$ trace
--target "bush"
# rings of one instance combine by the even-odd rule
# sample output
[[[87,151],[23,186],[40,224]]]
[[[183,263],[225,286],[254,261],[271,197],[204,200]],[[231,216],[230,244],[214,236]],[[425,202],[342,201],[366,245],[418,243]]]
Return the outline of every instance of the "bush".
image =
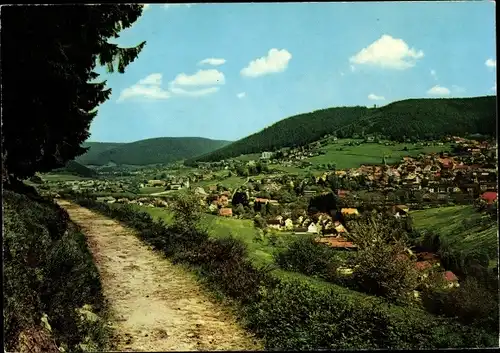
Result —
[[[323,244],[316,243],[311,235],[300,238],[289,244],[287,250],[275,254],[275,261],[282,269],[299,272],[307,275],[332,281],[336,278],[335,274],[337,268],[341,263],[340,259],[337,257],[334,250]]]
[[[413,262],[404,255],[404,246],[397,244],[386,244],[382,242],[378,242],[359,250],[356,260],[356,267],[353,274],[353,279],[365,292],[376,295],[382,296],[390,300],[401,303],[409,301],[413,295],[413,291],[418,285],[418,274]]]
[[[498,313],[498,292],[494,292],[489,290],[482,285],[473,277],[467,277],[461,284],[459,288],[448,290],[435,290],[427,292],[423,299],[424,304],[429,311],[438,314],[456,318],[461,322],[467,325],[471,324],[488,329],[491,332],[499,332],[498,322],[499,318]]]
[[[42,315],[46,314],[51,327],[53,336],[59,346],[64,346],[71,351],[81,351],[80,343],[90,338],[97,350],[105,350],[107,333],[104,322],[100,319],[90,327],[83,324],[76,310],[88,303],[101,316],[105,313],[99,275],[86,244],[84,236],[73,225],[68,226],[68,214],[49,200],[35,199],[9,191],[4,191],[4,235],[3,239],[4,255],[4,330],[7,350],[16,350],[18,334],[28,329],[39,326]]]

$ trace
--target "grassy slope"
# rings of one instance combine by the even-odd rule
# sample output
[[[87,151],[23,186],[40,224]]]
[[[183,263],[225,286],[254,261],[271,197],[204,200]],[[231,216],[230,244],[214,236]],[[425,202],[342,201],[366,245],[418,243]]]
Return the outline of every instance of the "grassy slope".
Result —
[[[107,148],[99,153],[84,157],[86,164],[104,165],[110,162],[122,165],[146,165],[153,164],[168,163],[188,158],[192,158],[202,154],[210,152],[227,145],[229,141],[212,140],[203,138],[193,137],[165,137],[163,138],[152,138],[124,144],[111,148]]]
[[[258,233],[251,220],[247,220],[232,218],[224,218],[212,215],[204,215],[202,221],[202,226],[205,226],[212,237],[219,238],[231,235],[236,238],[241,240],[247,245],[250,258],[255,265],[261,266],[274,264],[273,253],[285,249],[286,245],[301,235],[297,235],[286,233],[278,233],[280,240],[277,245],[273,246],[266,240],[259,242],[254,241]],[[409,309],[412,314],[423,318],[430,317],[430,314],[423,310],[416,308],[405,308],[395,305],[389,305],[382,299],[360,292],[305,275],[300,273],[287,271],[280,269],[276,269],[272,271],[278,277],[283,279],[298,280],[303,283],[310,284],[319,289],[334,290],[337,294],[342,295],[354,301],[373,302],[388,307],[390,311],[396,314],[406,313]],[[168,225],[173,223],[173,214],[167,209],[152,208],[141,206],[133,206],[138,210],[144,211],[151,215],[154,219],[161,219]]]
[[[343,131],[346,135],[363,130],[367,133],[381,133],[393,139],[413,136],[423,138],[437,138],[445,135],[454,134],[478,133],[489,134],[496,129],[496,95],[487,97],[440,99],[413,99],[396,102],[380,108],[371,109],[355,107],[331,108],[291,117],[278,122],[263,130],[213,152],[187,161],[187,163],[195,161],[216,161],[221,159],[285,147],[304,144],[318,140],[326,134]]]
[[[425,209],[411,212],[412,219],[416,228],[422,230],[431,230],[437,232],[450,243],[451,248],[455,251],[467,253],[472,253],[480,249],[486,249],[493,254],[497,253],[498,242],[497,237],[498,223],[493,220],[487,229],[480,226],[463,227],[461,223],[465,220],[469,221],[479,219],[482,215],[474,209],[473,206],[454,206],[450,207]]]
[[[403,143],[392,146],[386,146],[382,144],[372,143],[364,143],[358,146],[343,146],[345,142],[351,141],[349,139],[342,139],[333,144],[328,145],[321,149],[327,154],[312,157],[307,160],[315,165],[319,164],[334,163],[336,164],[337,169],[345,169],[358,167],[362,164],[381,164],[385,154],[387,163],[391,164],[399,162],[404,156],[415,156],[421,153],[440,152],[449,149],[449,145],[437,146],[418,146],[408,143]],[[403,147],[407,147],[409,151],[403,151]],[[337,151],[338,148],[342,148],[342,151]]]

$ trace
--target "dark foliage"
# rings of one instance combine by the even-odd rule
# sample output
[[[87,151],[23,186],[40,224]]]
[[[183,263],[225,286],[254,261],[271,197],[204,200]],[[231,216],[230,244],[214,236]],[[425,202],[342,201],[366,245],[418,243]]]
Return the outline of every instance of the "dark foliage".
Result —
[[[79,344],[89,337],[101,345],[99,349],[103,349],[106,342],[106,330],[102,321],[94,323],[93,328],[83,325],[76,310],[86,304],[92,305],[95,313],[104,310],[104,304],[99,276],[83,235],[75,226],[71,225],[66,212],[48,200],[35,200],[27,196],[4,190],[4,229],[3,244],[4,266],[4,331],[6,346],[9,351],[15,351],[19,333],[31,327],[39,325],[43,313],[47,314],[54,338],[58,345],[66,346],[70,351],[81,351]]]
[[[70,174],[78,176],[92,178],[96,178],[99,174],[94,170],[83,165],[75,161],[71,160],[62,168],[56,169],[55,172],[63,174]]]
[[[106,82],[94,82],[99,76],[95,71],[97,64],[106,65],[109,72],[117,71],[123,73],[126,66],[136,58],[146,43],[130,48],[121,48],[107,41],[111,38],[117,38],[120,31],[131,26],[142,14],[142,5],[111,5],[99,5],[9,6],[2,9],[2,84],[4,88],[2,100],[2,132],[3,178],[27,178],[38,172],[46,172],[65,165],[68,161],[85,152],[85,148],[80,146],[88,137],[90,123],[97,113],[96,108],[110,97],[111,90],[106,88]]]

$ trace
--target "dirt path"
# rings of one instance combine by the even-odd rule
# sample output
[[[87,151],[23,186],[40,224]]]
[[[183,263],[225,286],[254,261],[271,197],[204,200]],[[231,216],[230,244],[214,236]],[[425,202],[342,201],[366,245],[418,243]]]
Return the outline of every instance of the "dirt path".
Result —
[[[234,318],[207,297],[192,274],[181,268],[173,265],[165,258],[151,250],[138,239],[131,230],[122,226],[117,222],[72,203],[60,199],[58,203],[67,210],[72,220],[82,227],[100,273],[104,292],[112,311],[117,351],[160,351],[217,350],[252,350],[261,349],[254,339],[235,323]]]

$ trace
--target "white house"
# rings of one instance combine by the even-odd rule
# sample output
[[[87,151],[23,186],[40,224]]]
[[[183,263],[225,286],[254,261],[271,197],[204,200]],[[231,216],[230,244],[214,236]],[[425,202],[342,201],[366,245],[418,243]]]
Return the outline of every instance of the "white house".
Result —
[[[310,233],[318,234],[318,229],[315,223],[311,223],[308,227],[308,228],[307,232]]]

